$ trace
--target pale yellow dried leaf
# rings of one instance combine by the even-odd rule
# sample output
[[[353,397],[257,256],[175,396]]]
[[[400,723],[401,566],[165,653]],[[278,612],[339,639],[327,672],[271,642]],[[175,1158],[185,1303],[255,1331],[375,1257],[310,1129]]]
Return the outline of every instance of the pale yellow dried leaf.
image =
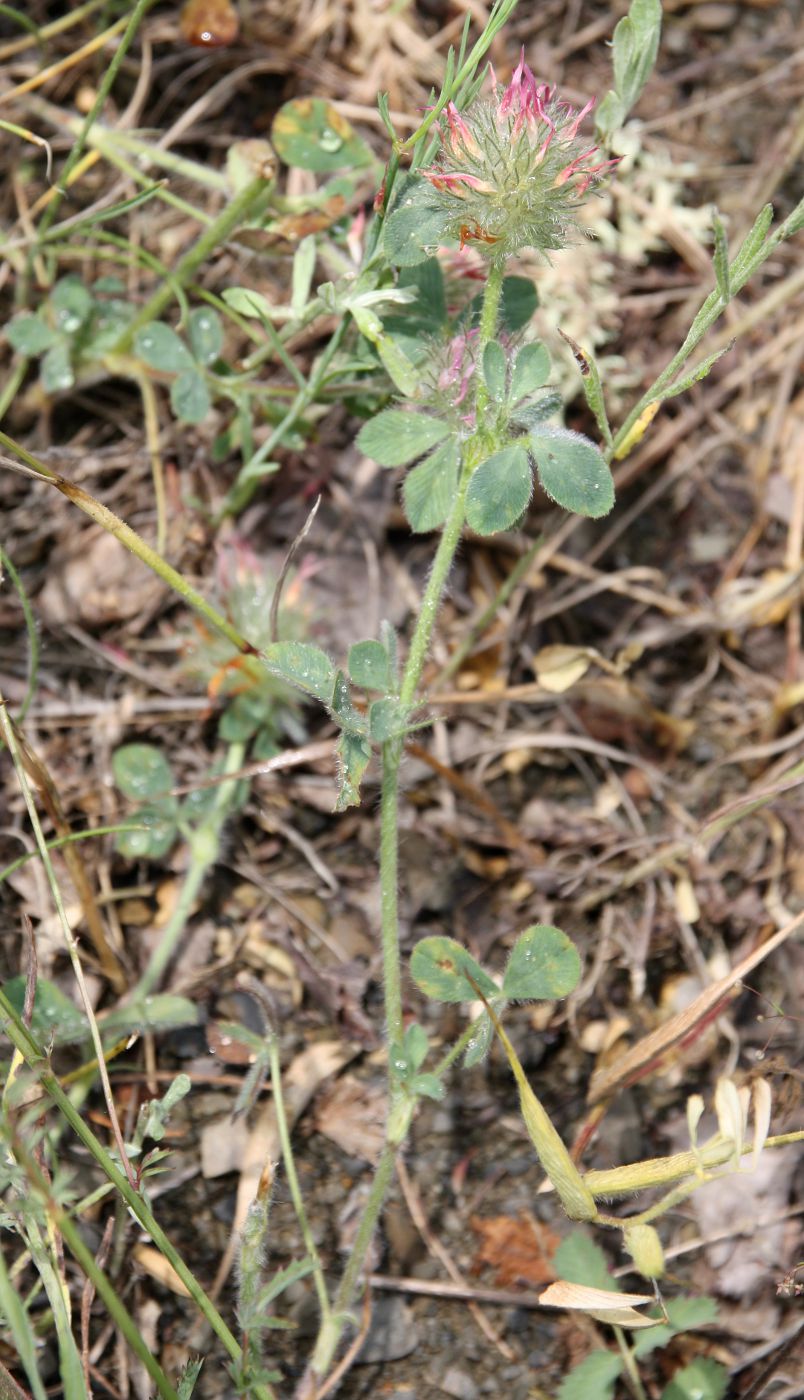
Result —
[[[655,1302],[654,1294],[644,1295],[630,1294],[559,1280],[547,1288],[539,1297],[540,1305],[588,1312],[607,1313],[624,1309],[646,1306]]]
[[[133,1255],[140,1268],[161,1284],[180,1296],[191,1297],[190,1293],[172,1266],[156,1248],[145,1244],[134,1245]]]
[[[646,1318],[630,1308],[623,1308],[616,1311],[597,1312],[591,1311],[588,1315],[595,1320],[615,1326],[627,1327],[633,1330],[644,1329],[657,1326],[661,1322],[660,1318]]]
[[[697,922],[700,917],[700,907],[690,878],[686,874],[679,877],[675,886],[675,895],[678,914],[686,923],[693,924]]]
[[[720,1135],[725,1139],[734,1142],[735,1159],[739,1160],[742,1146],[744,1122],[743,1109],[736,1086],[729,1077],[721,1076],[717,1082],[714,1098],[714,1103]]]
[[[753,1082],[752,1091],[752,1096],[754,1119],[754,1149],[751,1168],[756,1169],[761,1152],[768,1135],[771,1116],[771,1091],[769,1083],[763,1079],[759,1079]]]
[[[533,665],[539,684],[550,693],[560,694],[571,688],[586,672],[593,661],[597,659],[593,649],[557,644],[541,649],[533,659]]]
[[[688,1097],[686,1109],[688,1129],[691,1145],[694,1149],[697,1142],[697,1128],[705,1108],[703,1097],[697,1093]]]

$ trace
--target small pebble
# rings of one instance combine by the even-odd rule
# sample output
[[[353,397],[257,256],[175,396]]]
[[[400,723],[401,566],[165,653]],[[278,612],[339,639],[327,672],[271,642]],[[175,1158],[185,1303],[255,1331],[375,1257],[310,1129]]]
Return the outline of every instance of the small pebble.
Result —
[[[713,3],[700,4],[694,8],[690,16],[691,23],[694,28],[715,32],[730,30],[736,22],[738,10],[736,5],[729,3]]]
[[[453,1400],[476,1400],[479,1393],[477,1386],[471,1377],[466,1372],[455,1366],[450,1366],[439,1383],[439,1388],[447,1395],[453,1397]]]

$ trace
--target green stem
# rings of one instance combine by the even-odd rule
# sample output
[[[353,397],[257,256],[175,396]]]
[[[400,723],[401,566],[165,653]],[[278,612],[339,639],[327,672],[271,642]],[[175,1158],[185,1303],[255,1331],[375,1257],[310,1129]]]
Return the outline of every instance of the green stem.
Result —
[[[690,1150],[674,1154],[665,1158],[655,1158],[611,1169],[592,1169],[584,1174],[584,1182],[594,1196],[604,1198],[617,1195],[630,1195],[697,1175],[728,1162],[735,1155],[735,1146],[731,1140],[716,1140],[705,1144],[695,1151]],[[804,1141],[804,1129],[767,1138],[763,1148],[773,1148]],[[754,1151],[753,1142],[745,1142],[740,1150],[742,1156]],[[634,1219],[642,1222],[653,1217],[650,1209]]]
[[[273,182],[260,177],[253,180],[240,191],[202,233],[192,247],[179,262],[173,273],[173,281],[183,286],[192,279],[200,267],[222,242],[226,240],[236,227],[248,217],[254,217],[266,204],[273,186]],[[115,354],[125,353],[130,347],[137,331],[160,316],[170,303],[173,293],[171,285],[162,284],[129,325],[114,349]]]
[[[192,832],[188,842],[190,863],[171,916],[153,953],[148,965],[130,996],[130,1002],[137,1003],[149,995],[160,983],[177,947],[210,868],[218,857],[221,830],[228,816],[238,783],[237,779],[228,778],[217,787],[213,806],[203,823]],[[245,759],[245,745],[239,742],[230,744],[225,760],[223,772],[225,776],[236,773],[243,767]]]
[[[143,823],[132,822],[102,826],[79,832],[74,832],[45,842],[45,848],[49,851],[57,850],[78,841],[102,837],[109,834],[114,835],[126,831],[142,831],[147,829]],[[0,885],[19,869],[32,860],[39,858],[39,851],[30,849],[0,870]]]
[[[400,741],[395,739],[382,744],[380,871],[381,933],[387,1042],[389,1047],[400,1044],[403,1036],[397,890],[398,880],[398,783],[402,748]]]
[[[614,1325],[614,1332],[623,1361],[628,1384],[636,1400],[647,1400],[647,1398],[632,1351],[627,1342],[623,1329],[619,1325]]]
[[[193,182],[218,193],[228,193],[229,186],[225,174],[210,167],[184,157],[170,150],[148,142],[133,134],[106,127],[99,127],[89,138],[90,144],[109,160],[127,173],[131,170],[132,176],[139,183],[151,180],[142,170],[123,161],[121,151],[181,179]],[[201,222],[211,222],[210,216],[187,203],[186,208],[193,218]],[[65,121],[59,109],[52,108],[55,124],[60,125]]]
[[[394,1169],[396,1150],[387,1143],[383,1150],[348,1261],[334,1298],[330,1317],[319,1333],[310,1368],[316,1376],[323,1377],[329,1369],[347,1320],[347,1311],[353,1302],[375,1227]]]
[[[31,1154],[24,1150],[15,1134],[14,1154],[25,1168],[28,1178],[34,1189],[42,1196],[46,1210],[86,1276],[105,1305],[111,1318],[153,1381],[160,1396],[165,1400],[178,1400],[177,1393],[154,1356],[110,1280],[99,1266],[84,1242],[76,1223],[52,1196],[40,1167]]]
[[[480,36],[461,67],[455,74],[452,83],[442,91],[438,101],[428,112],[421,124],[414,133],[398,146],[398,151],[406,151],[411,149],[420,141],[440,115],[449,101],[457,95],[465,81],[473,76],[500,29],[507,23],[519,0],[498,0],[490,12]]]
[[[93,1010],[78,949],[78,944],[67,918],[61,891],[45,841],[38,812],[31,788],[25,756],[13,722],[7,710],[4,696],[0,693],[0,731],[13,763],[61,930],[64,942],[88,1022],[89,1032],[97,1059],[99,1075],[118,1152],[130,1182],[134,1184],[134,1173],[128,1158],[116,1111],[105,1062],[101,1036]],[[106,941],[104,931],[101,924],[94,939],[102,964],[111,977],[119,973],[118,981],[122,980],[119,966]]]
[[[14,401],[26,375],[30,361],[27,357],[22,356],[14,364],[0,392],[0,422],[4,418],[9,407]]]
[[[33,27],[30,32],[34,35],[34,40],[40,47],[44,45],[45,41],[62,33],[69,28],[76,26],[99,9],[103,8],[109,0],[88,0],[83,4],[71,9],[68,13],[40,27],[32,21]],[[17,39],[2,46],[2,61],[30,47],[33,41],[28,39]],[[26,18],[26,28],[28,23]]]
[[[269,1047],[270,1070],[276,1122],[289,1189],[307,1253],[313,1265],[313,1276],[321,1312],[322,1326],[327,1326],[331,1310],[320,1256],[308,1220],[295,1164],[282,1091],[281,1072],[278,1043],[272,1035]]]
[[[455,1061],[461,1056],[468,1047],[478,1030],[478,1022],[474,1021],[469,1023],[453,1046],[442,1057],[432,1071],[437,1078],[442,1078]]]
[[[631,411],[614,437],[612,449],[606,454],[608,460],[615,457],[642,413],[650,404],[661,398],[662,391],[673,381],[689,357],[727,306],[759,269],[780,243],[801,228],[803,200],[783,222],[765,240],[750,258],[742,258],[739,250],[730,268],[730,284],[728,295],[724,295],[719,288],[715,288],[704,300],[680,349]]]
[[[18,1355],[18,1362],[24,1369],[34,1400],[49,1400],[39,1374],[36,1359],[37,1343],[33,1325],[27,1309],[7,1269],[4,1252],[0,1249],[0,1306],[4,1319],[4,1326],[10,1334]],[[4,1393],[0,1383],[0,1400],[28,1400],[27,1393],[21,1389]],[[0,1372],[0,1381],[5,1379]]]
[[[11,559],[0,543],[0,563],[8,574],[16,592],[23,612],[29,645],[28,658],[28,680],[25,694],[15,720],[18,725],[22,724],[35,693],[38,679],[39,657],[39,640],[36,622],[27,593],[20,577]]]
[[[465,516],[465,502],[470,478],[477,463],[477,450],[483,439],[483,414],[488,402],[487,391],[481,377],[478,382],[476,401],[477,430],[474,438],[467,443],[457,492],[443,530],[421,605],[408,656],[400,692],[400,701],[403,709],[410,707],[414,701],[446,583],[462,533]],[[477,350],[478,363],[482,362],[483,349],[495,333],[503,281],[503,264],[492,262],[484,293]]]
[[[380,858],[381,931],[386,1022],[389,1049],[402,1040],[401,973],[397,909],[399,769],[404,747],[398,738],[382,745],[381,841]],[[469,480],[486,443],[482,420],[487,401],[484,388],[479,387],[476,400],[477,431],[466,445],[458,489],[442,534],[422,601],[400,687],[400,705],[403,712],[413,707],[445,586],[461,536],[465,515],[465,501]],[[347,1320],[346,1314],[354,1299],[366,1255],[392,1174],[400,1138],[393,1143],[387,1141],[366,1203],[356,1239],[333,1302],[332,1315],[320,1330],[311,1365],[314,1376],[323,1377],[330,1365]],[[496,331],[503,280],[503,264],[491,263],[481,310],[478,356]],[[400,1108],[391,1071],[389,1123],[397,1129],[401,1120],[394,1110]]]

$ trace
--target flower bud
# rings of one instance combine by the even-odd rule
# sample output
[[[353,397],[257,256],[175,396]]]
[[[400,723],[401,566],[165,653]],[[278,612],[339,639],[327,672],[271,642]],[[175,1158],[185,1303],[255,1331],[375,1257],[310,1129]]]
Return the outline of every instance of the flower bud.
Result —
[[[638,1270],[645,1279],[658,1279],[664,1274],[665,1266],[663,1250],[659,1235],[653,1226],[646,1224],[636,1224],[625,1229],[624,1240],[626,1248],[631,1255]]]

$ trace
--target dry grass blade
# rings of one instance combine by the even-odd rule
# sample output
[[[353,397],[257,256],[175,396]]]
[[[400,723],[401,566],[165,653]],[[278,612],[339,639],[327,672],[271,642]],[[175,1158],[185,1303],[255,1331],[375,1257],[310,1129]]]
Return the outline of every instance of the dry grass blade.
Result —
[[[619,1090],[637,1081],[659,1066],[666,1055],[675,1048],[693,1040],[720,1011],[736,990],[741,980],[790,937],[804,922],[803,912],[737,964],[730,972],[707,988],[685,1009],[656,1030],[643,1038],[612,1065],[593,1074],[587,1101],[593,1106],[609,1098]]]

